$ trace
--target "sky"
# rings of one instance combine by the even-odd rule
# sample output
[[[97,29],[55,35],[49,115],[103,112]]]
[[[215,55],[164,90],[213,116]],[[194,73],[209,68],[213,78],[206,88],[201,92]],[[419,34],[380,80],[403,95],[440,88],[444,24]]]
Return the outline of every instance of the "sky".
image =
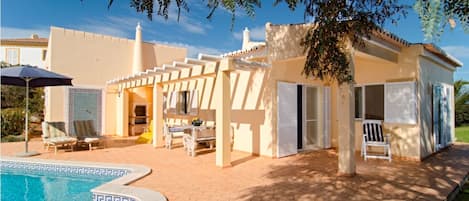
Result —
[[[50,26],[60,27],[133,39],[136,25],[139,21],[143,29],[142,34],[145,41],[186,47],[190,57],[195,57],[199,53],[214,54],[216,55],[241,49],[242,31],[245,27],[249,28],[251,35],[251,40],[260,41],[265,40],[264,29],[266,22],[277,24],[291,24],[304,22],[303,8],[298,8],[294,11],[290,11],[285,3],[273,6],[274,0],[262,1],[262,6],[256,10],[256,17],[249,17],[241,10],[237,11],[233,29],[231,29],[231,13],[221,8],[216,10],[211,20],[206,20],[209,10],[205,5],[205,1],[197,1],[189,0],[189,12],[182,11],[179,22],[177,20],[177,11],[173,6],[170,12],[170,16],[167,20],[155,14],[152,21],[147,18],[146,14],[138,13],[130,5],[130,0],[115,0],[111,8],[107,9],[108,0],[2,0],[1,5],[1,38],[15,38],[28,37],[35,32],[41,37],[48,37]],[[434,43],[466,65],[458,69],[455,74],[455,80],[464,78],[469,81],[469,34],[465,33],[459,25],[453,30],[446,30],[440,40]],[[420,22],[416,14],[411,9],[407,17],[399,21],[397,25],[387,25],[385,29],[413,43],[425,42],[421,29]]]

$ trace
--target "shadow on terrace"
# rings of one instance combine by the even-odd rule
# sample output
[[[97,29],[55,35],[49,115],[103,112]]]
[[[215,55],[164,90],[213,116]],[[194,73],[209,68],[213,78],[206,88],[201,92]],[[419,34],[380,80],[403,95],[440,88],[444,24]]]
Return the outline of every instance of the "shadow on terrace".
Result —
[[[421,162],[395,160],[391,163],[384,160],[373,160],[363,161],[357,154],[357,175],[353,177],[337,177],[337,155],[335,151],[320,151],[304,154],[300,154],[288,164],[271,166],[271,171],[262,177],[272,180],[271,184],[252,187],[242,191],[238,199],[243,200],[367,200],[445,200],[448,195],[469,172],[469,159],[466,155],[469,151],[469,146],[458,144]]]

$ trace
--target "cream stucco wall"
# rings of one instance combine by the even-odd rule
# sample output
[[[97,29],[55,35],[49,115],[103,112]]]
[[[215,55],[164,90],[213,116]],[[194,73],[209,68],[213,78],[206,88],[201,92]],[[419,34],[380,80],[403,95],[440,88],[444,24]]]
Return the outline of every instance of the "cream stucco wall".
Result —
[[[432,88],[433,84],[440,83],[446,84],[452,86],[454,81],[453,78],[454,68],[449,65],[444,63],[440,63],[427,56],[419,56],[418,59],[420,69],[419,76],[420,76],[418,88],[419,88],[420,110],[420,130],[421,128],[420,137],[421,144],[420,149],[421,154],[420,158],[424,158],[434,152],[433,126],[432,111],[433,111],[432,102]],[[453,111],[451,114],[450,122],[452,122],[452,139],[454,139],[454,106],[453,107],[452,106]],[[450,104],[455,105],[454,102]],[[420,49],[423,51],[423,48]]]
[[[403,48],[398,56],[398,62],[392,62],[376,57],[367,54],[359,53],[355,60],[355,79],[357,85],[379,84],[383,84],[387,82],[406,81],[416,81],[418,77],[417,59],[420,52],[418,48],[412,47]],[[395,156],[400,156],[418,159],[420,155],[419,125],[391,124],[384,122],[384,132],[391,134],[391,141],[392,151]],[[356,118],[355,125],[356,136],[355,145],[356,150],[361,150],[362,136],[362,121]]]
[[[116,91],[106,89],[106,81],[119,77],[130,75],[132,72],[132,65],[134,41],[132,40],[97,34],[55,27],[51,27],[46,65],[52,71],[72,77],[74,87],[87,88],[98,88],[103,89],[106,102],[103,108],[109,108],[102,114],[106,113],[103,131],[106,134],[114,134],[116,126],[115,109],[110,109],[107,102],[111,101],[115,101]],[[174,60],[182,60],[186,55],[186,49],[162,45],[156,45],[149,43],[143,43],[143,61],[145,68],[152,68]],[[67,121],[67,110],[65,105],[66,87],[53,87],[48,90],[48,100],[46,103],[46,115],[45,119],[51,121]]]

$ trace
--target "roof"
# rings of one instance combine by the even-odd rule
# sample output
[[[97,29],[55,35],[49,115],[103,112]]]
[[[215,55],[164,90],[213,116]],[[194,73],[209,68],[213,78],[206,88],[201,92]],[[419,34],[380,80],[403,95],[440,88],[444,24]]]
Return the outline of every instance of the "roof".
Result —
[[[374,36],[379,37],[388,42],[395,43],[395,44],[407,47],[413,45],[422,45],[426,50],[431,52],[437,56],[441,59],[457,67],[462,67],[463,63],[454,57],[452,56],[436,45],[431,43],[412,43],[408,41],[403,38],[396,35],[384,29],[377,26],[376,29],[373,34]],[[310,25],[307,23],[298,23],[296,24],[283,24],[273,25],[275,26],[301,26]],[[236,53],[239,51],[234,51],[236,52],[232,52],[232,53]],[[274,24],[269,23],[267,24],[272,25]],[[248,51],[253,51],[251,50],[245,50]],[[226,53],[229,54],[231,53]],[[227,54],[223,55],[224,56]]]
[[[449,54],[439,47],[432,43],[415,43],[421,45],[428,51],[429,51],[437,56],[441,59],[457,67],[460,67],[464,64],[463,63],[454,57]]]
[[[243,50],[238,50],[222,54],[221,57],[231,57],[242,56],[246,54],[251,53],[256,51],[265,49],[266,46],[265,43],[264,44],[260,44],[253,47],[249,49]]]
[[[48,38],[13,38],[11,39],[1,39],[1,44],[4,45],[10,45],[27,46],[47,46],[48,44]]]

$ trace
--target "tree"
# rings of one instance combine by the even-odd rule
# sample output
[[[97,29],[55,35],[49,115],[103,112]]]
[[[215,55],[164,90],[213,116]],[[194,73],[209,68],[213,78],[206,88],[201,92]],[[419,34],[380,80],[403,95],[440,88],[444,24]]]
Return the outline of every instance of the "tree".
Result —
[[[469,33],[469,0],[417,0],[414,5],[414,9],[417,13],[421,21],[422,29],[424,33],[425,39],[430,40],[435,40],[439,39],[445,28],[449,24],[452,29],[456,26],[458,20],[461,26],[466,33]]]
[[[469,85],[469,81],[461,80],[459,80],[454,82],[455,112],[455,122],[456,126],[459,126],[465,124],[469,124],[469,89],[464,85]]]

